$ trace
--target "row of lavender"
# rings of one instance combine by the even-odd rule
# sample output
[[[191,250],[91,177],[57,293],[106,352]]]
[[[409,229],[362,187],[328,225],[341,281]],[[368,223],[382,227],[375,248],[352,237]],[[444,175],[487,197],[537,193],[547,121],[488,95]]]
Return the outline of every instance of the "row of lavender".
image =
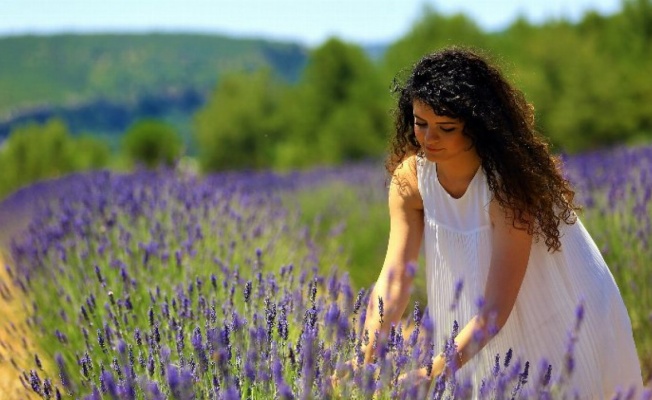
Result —
[[[584,206],[582,214],[583,222],[601,250],[618,284],[627,307],[633,327],[635,340],[642,367],[644,381],[652,381],[652,290],[647,283],[652,282],[652,249],[649,242],[652,237],[652,207],[650,203],[652,196],[652,147],[622,148],[598,151],[564,158],[565,174],[572,182],[577,191],[578,203]]]
[[[416,309],[408,321],[414,331],[403,336],[403,326],[395,327],[387,341],[376,342],[384,356],[378,362],[349,374],[349,379],[332,388],[329,377],[347,361],[360,356],[361,345],[376,338],[362,331],[368,290],[356,290],[336,266],[346,266],[347,254],[338,253],[338,231],[315,243],[312,231],[301,223],[300,211],[287,206],[287,196],[336,183],[356,189],[365,200],[340,205],[344,209],[365,208],[369,202],[384,202],[383,171],[377,164],[292,174],[250,173],[221,174],[202,179],[170,171],[143,172],[123,176],[102,172],[68,178],[48,206],[40,208],[25,236],[11,246],[14,263],[10,272],[31,301],[29,323],[43,345],[32,369],[21,374],[25,387],[45,397],[144,399],[173,398],[368,398],[375,392],[382,398],[415,398],[423,387],[395,384],[400,374],[427,363],[435,350],[430,333],[431,322]],[[642,148],[566,158],[566,170],[587,205],[584,220],[596,239],[612,264],[632,316],[641,359],[652,360],[651,320],[652,296],[646,286],[634,284],[651,280],[646,242],[650,233],[648,203],[652,186],[652,148]],[[490,399],[521,393],[542,398],[559,395],[565,390],[554,382],[547,367],[510,363],[508,355],[500,355],[479,390],[470,382],[441,382],[433,388],[435,395],[454,394],[461,397],[473,390]]]

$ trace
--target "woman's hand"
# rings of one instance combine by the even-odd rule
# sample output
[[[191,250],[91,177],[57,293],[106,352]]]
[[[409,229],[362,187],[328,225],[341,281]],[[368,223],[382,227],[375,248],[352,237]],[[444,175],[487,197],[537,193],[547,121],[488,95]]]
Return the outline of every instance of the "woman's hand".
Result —
[[[329,380],[331,391],[334,393],[338,393],[341,383],[351,380],[359,367],[355,359],[353,359],[343,363],[343,364],[337,367],[332,375],[330,376]]]
[[[406,393],[410,395],[406,398],[412,398],[421,399],[426,398],[431,384],[433,380],[431,376],[429,376],[426,367],[423,368],[415,369],[402,374],[397,378],[397,388],[393,389],[398,393]],[[377,392],[375,397],[380,397],[381,393]]]
[[[379,394],[378,389],[378,384],[380,377],[380,369],[377,364],[368,363],[358,364],[356,360],[352,359],[340,365],[329,379],[331,388],[331,393],[338,398],[349,398],[353,381],[358,385],[357,387],[364,395],[366,399],[372,397],[377,398]]]
[[[347,361],[342,364],[336,368],[332,376],[331,377],[331,381],[342,380],[340,379],[353,375],[358,368],[357,362],[353,359],[348,361]]]

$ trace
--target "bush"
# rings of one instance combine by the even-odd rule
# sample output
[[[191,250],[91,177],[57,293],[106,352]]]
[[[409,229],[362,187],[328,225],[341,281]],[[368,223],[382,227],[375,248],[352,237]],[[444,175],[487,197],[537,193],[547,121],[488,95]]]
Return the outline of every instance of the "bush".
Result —
[[[20,187],[39,180],[57,177],[75,171],[101,168],[107,165],[110,157],[110,151],[107,143],[89,136],[84,136],[77,138],[70,135],[68,128],[61,120],[54,119],[42,124],[31,123],[13,130],[0,150],[0,167],[2,174],[0,181],[0,197],[3,197]]]
[[[142,164],[150,168],[156,167],[162,164],[170,166],[181,156],[183,148],[181,139],[178,133],[170,126],[162,122],[155,120],[141,120],[128,129],[123,140],[123,152],[131,165],[136,164]]]

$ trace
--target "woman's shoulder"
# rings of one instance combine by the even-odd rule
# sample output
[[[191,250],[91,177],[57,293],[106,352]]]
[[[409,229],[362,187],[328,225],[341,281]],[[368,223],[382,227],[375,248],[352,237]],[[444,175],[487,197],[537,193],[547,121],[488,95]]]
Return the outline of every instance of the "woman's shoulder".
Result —
[[[411,204],[416,208],[423,209],[421,195],[419,189],[417,174],[417,166],[419,162],[418,156],[413,154],[405,157],[397,166],[392,175],[390,182],[390,196],[398,196],[404,201]]]

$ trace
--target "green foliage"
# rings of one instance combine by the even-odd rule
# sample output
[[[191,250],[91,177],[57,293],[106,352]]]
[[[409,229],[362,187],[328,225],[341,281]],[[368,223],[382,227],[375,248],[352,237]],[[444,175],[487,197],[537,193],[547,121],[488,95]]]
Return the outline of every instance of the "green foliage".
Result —
[[[331,164],[380,156],[384,149],[390,121],[387,104],[387,91],[383,87],[377,70],[361,48],[343,42],[337,39],[331,39],[311,53],[307,66],[291,98],[291,102],[284,108],[291,116],[287,128],[289,132],[288,140],[282,144],[275,164],[280,167],[304,166],[314,164]]]
[[[389,234],[389,219],[387,201],[387,191],[381,184],[382,180],[373,179],[365,185],[358,185],[341,180],[325,183],[318,187],[293,193],[284,199],[288,208],[300,210],[301,223],[309,227],[312,234],[311,240],[318,244],[329,243],[336,237],[339,248],[324,248],[330,254],[342,254],[346,257],[345,266],[355,290],[371,287],[376,281],[383,266]],[[425,268],[422,264],[418,269],[414,282],[415,286],[411,302],[427,303]],[[377,170],[382,171],[382,165],[376,165]],[[407,308],[413,309],[413,304]]]
[[[382,62],[384,76],[389,83],[396,75],[409,70],[414,63],[424,55],[450,45],[459,45],[479,47],[483,47],[487,45],[488,38],[472,20],[462,14],[458,14],[448,17],[438,13],[430,7],[424,7],[421,18],[416,22],[410,32],[389,46],[384,55]]]
[[[123,140],[123,153],[127,157],[130,164],[143,164],[150,168],[155,167],[161,164],[171,165],[181,156],[182,150],[182,142],[181,138],[173,128],[167,124],[156,120],[143,120],[134,124],[126,133]]]
[[[652,68],[652,35],[649,28],[652,24],[652,2],[648,0],[628,0],[623,2],[623,11],[607,17],[590,11],[580,22],[574,24],[566,21],[551,21],[537,27],[520,18],[503,32],[483,33],[472,21],[461,15],[446,17],[429,8],[407,35],[389,47],[382,62],[382,68],[388,80],[401,71],[409,70],[410,66],[423,55],[448,45],[461,45],[486,50],[535,107],[538,129],[548,137],[557,150],[571,152],[626,142],[644,142],[652,129],[652,82],[648,75]]]
[[[281,94],[279,85],[266,69],[250,74],[232,74],[225,77],[220,83],[204,108],[197,113],[195,121],[196,138],[198,143],[200,164],[203,170],[208,171],[243,168],[259,168],[271,166],[274,155],[274,146],[283,135],[282,127],[279,122],[281,110],[279,102]]]
[[[555,19],[535,26],[522,17],[500,32],[484,32],[465,15],[446,16],[426,6],[411,30],[388,47],[375,65],[361,47],[332,38],[310,52],[296,45],[198,35],[104,35],[0,38],[0,86],[0,115],[22,105],[46,102],[57,104],[101,97],[128,102],[145,93],[173,92],[179,89],[216,87],[203,109],[192,120],[186,115],[160,116],[177,126],[186,138],[194,136],[203,170],[274,167],[284,169],[380,157],[391,129],[390,114],[394,102],[388,92],[394,77],[401,77],[423,55],[449,45],[471,46],[489,54],[535,107],[537,128],[550,139],[556,151],[572,152],[619,143],[649,143],[652,124],[652,56],[652,0],[623,0],[621,10],[610,16],[588,11],[578,23]],[[195,143],[185,142],[193,156]]]
[[[274,68],[278,75],[288,80],[295,80],[303,67],[305,60],[305,50],[299,45],[258,40],[236,39],[215,35],[181,34],[115,34],[75,35],[67,34],[48,36],[24,36],[0,38],[0,99],[0,117],[16,108],[41,104],[60,104],[75,103],[100,97],[116,101],[129,101],[142,94],[181,89],[191,87],[203,90],[214,85],[223,72],[238,70],[253,70],[266,66]]]
[[[383,153],[389,120],[386,110],[386,98],[376,70],[361,48],[332,39],[311,53],[307,67],[296,87],[284,87],[266,70],[250,73],[232,74],[222,80],[206,105],[197,115],[195,125],[201,165],[206,172],[225,169],[274,167],[283,168],[299,167],[317,164],[331,164],[379,156]]]
[[[36,124],[29,124],[13,131],[0,149],[0,167],[2,174],[0,181],[0,198],[23,186],[38,180],[53,178],[72,172],[105,167],[109,161],[110,152],[107,144],[91,136],[72,137],[64,123],[55,119],[42,125]]]

